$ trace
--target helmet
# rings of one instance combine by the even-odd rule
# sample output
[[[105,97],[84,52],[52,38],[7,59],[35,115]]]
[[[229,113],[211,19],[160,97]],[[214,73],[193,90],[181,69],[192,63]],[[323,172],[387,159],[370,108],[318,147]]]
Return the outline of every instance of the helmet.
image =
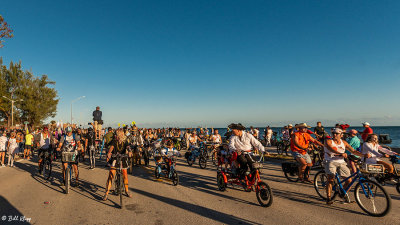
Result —
[[[72,127],[67,127],[66,130],[66,132],[72,132]]]

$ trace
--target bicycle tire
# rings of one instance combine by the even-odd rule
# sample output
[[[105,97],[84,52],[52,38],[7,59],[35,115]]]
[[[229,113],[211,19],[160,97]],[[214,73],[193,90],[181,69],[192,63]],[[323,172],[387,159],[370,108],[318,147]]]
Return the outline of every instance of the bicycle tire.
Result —
[[[272,205],[273,201],[273,196],[272,191],[268,184],[267,184],[264,182],[259,182],[257,185],[256,193],[257,199],[259,203],[262,207],[268,207]]]
[[[159,166],[156,166],[155,169],[155,178],[158,179],[160,178],[160,173],[158,171]]]
[[[283,153],[282,151],[283,151],[282,145],[283,144],[279,143],[276,145],[277,150],[277,154],[279,155]]]
[[[191,166],[193,165],[194,161],[193,159],[189,158],[187,160],[188,165]]]
[[[217,162],[216,158],[214,154],[214,152],[211,157],[212,164],[215,166],[219,165],[217,163]]]
[[[227,184],[225,183],[224,178],[222,174],[223,173],[218,172],[217,177],[217,182],[218,190],[223,191],[227,190],[226,189]]]
[[[199,165],[201,169],[205,169],[207,166],[207,158],[204,157],[204,155],[201,155],[199,158]]]
[[[288,181],[293,182],[298,182],[298,172],[297,172],[292,175],[291,173],[285,172],[284,171],[284,176],[286,177]]]
[[[390,211],[391,207],[391,199],[390,197],[384,188],[378,183],[374,181],[370,180],[364,180],[364,181],[357,183],[355,187],[354,192],[355,198],[357,203],[362,210],[368,214],[375,217],[382,217],[384,216]],[[361,202],[360,189],[362,190],[364,195],[365,195],[365,193],[361,185],[365,188],[364,184],[368,184],[368,192],[371,187],[373,188],[380,189],[380,190],[383,194],[386,201],[384,210],[381,212],[374,212],[366,208],[364,204]],[[372,201],[373,208],[375,211],[375,200]],[[369,195],[367,198],[371,200]],[[375,195],[377,190],[375,190],[374,193]]]
[[[121,179],[121,175],[119,171],[119,189],[120,205],[120,209],[124,208],[123,207],[123,196],[122,194],[123,190],[123,186],[124,184],[122,180]]]
[[[323,200],[327,200],[326,193],[327,177],[325,171],[320,171],[315,175],[314,180],[314,187],[317,193]],[[336,197],[338,193],[338,188],[332,189],[331,195],[331,199],[334,200]],[[334,187],[338,186],[337,185],[336,182],[337,184],[336,180],[334,180],[334,184],[331,186]]]
[[[179,180],[178,173],[174,170],[172,174],[171,178],[173,185],[173,186],[177,186],[179,184]]]
[[[399,194],[400,192],[400,183],[397,183],[396,185],[396,189]]]
[[[45,162],[43,174],[44,177],[47,181],[50,178],[52,170],[52,166],[50,161],[48,160],[45,161]]]
[[[65,190],[66,194],[69,194],[70,184],[70,177],[69,172],[70,174],[70,169],[68,166],[65,171]]]

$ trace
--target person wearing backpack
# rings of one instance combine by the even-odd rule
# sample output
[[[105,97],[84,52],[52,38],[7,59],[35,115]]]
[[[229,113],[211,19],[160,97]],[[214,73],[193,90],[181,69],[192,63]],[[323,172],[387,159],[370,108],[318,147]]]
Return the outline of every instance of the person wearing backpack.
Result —
[[[73,135],[72,128],[67,126],[66,131],[66,135],[65,133],[63,137],[62,135],[57,149],[57,151],[63,150],[61,151],[63,152],[70,152],[77,151],[77,148],[80,148],[81,143],[79,137],[76,137],[74,133]],[[75,162],[70,163],[74,172],[75,176],[75,186],[79,186],[79,178],[78,161],[78,157],[75,157]],[[62,160],[62,164],[63,182],[62,181],[61,186],[65,186],[65,171],[68,166],[68,162],[63,162]]]

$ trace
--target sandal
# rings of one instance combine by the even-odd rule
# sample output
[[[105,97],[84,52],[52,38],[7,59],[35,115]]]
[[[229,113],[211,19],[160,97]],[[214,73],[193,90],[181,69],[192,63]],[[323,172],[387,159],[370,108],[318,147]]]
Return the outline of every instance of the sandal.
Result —
[[[313,181],[309,179],[305,179],[304,178],[303,183],[306,183],[313,184]]]
[[[106,193],[102,199],[103,201],[107,201],[108,199],[108,193],[107,195]]]
[[[329,196],[326,201],[327,206],[328,205],[332,205],[333,203],[333,201]]]
[[[125,192],[126,196],[130,198],[132,198],[132,196],[129,192]]]

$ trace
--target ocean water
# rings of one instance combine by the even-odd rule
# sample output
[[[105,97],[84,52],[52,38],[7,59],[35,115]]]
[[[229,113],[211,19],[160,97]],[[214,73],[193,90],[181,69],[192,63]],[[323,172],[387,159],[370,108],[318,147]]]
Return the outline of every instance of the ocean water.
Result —
[[[379,127],[372,127],[374,133],[379,134],[389,134],[389,136],[392,140],[392,143],[387,146],[393,147],[400,148],[400,126],[381,126]],[[217,128],[222,137],[227,131],[227,128]],[[273,132],[278,132],[279,135],[282,128],[280,127],[272,127]],[[260,132],[260,138],[264,135],[264,131],[265,127],[258,127],[258,128]],[[348,129],[354,129],[360,132],[364,130],[364,128],[362,127],[351,127]],[[330,132],[331,127],[325,127],[325,131]],[[309,129],[313,131],[315,131],[313,127]]]

